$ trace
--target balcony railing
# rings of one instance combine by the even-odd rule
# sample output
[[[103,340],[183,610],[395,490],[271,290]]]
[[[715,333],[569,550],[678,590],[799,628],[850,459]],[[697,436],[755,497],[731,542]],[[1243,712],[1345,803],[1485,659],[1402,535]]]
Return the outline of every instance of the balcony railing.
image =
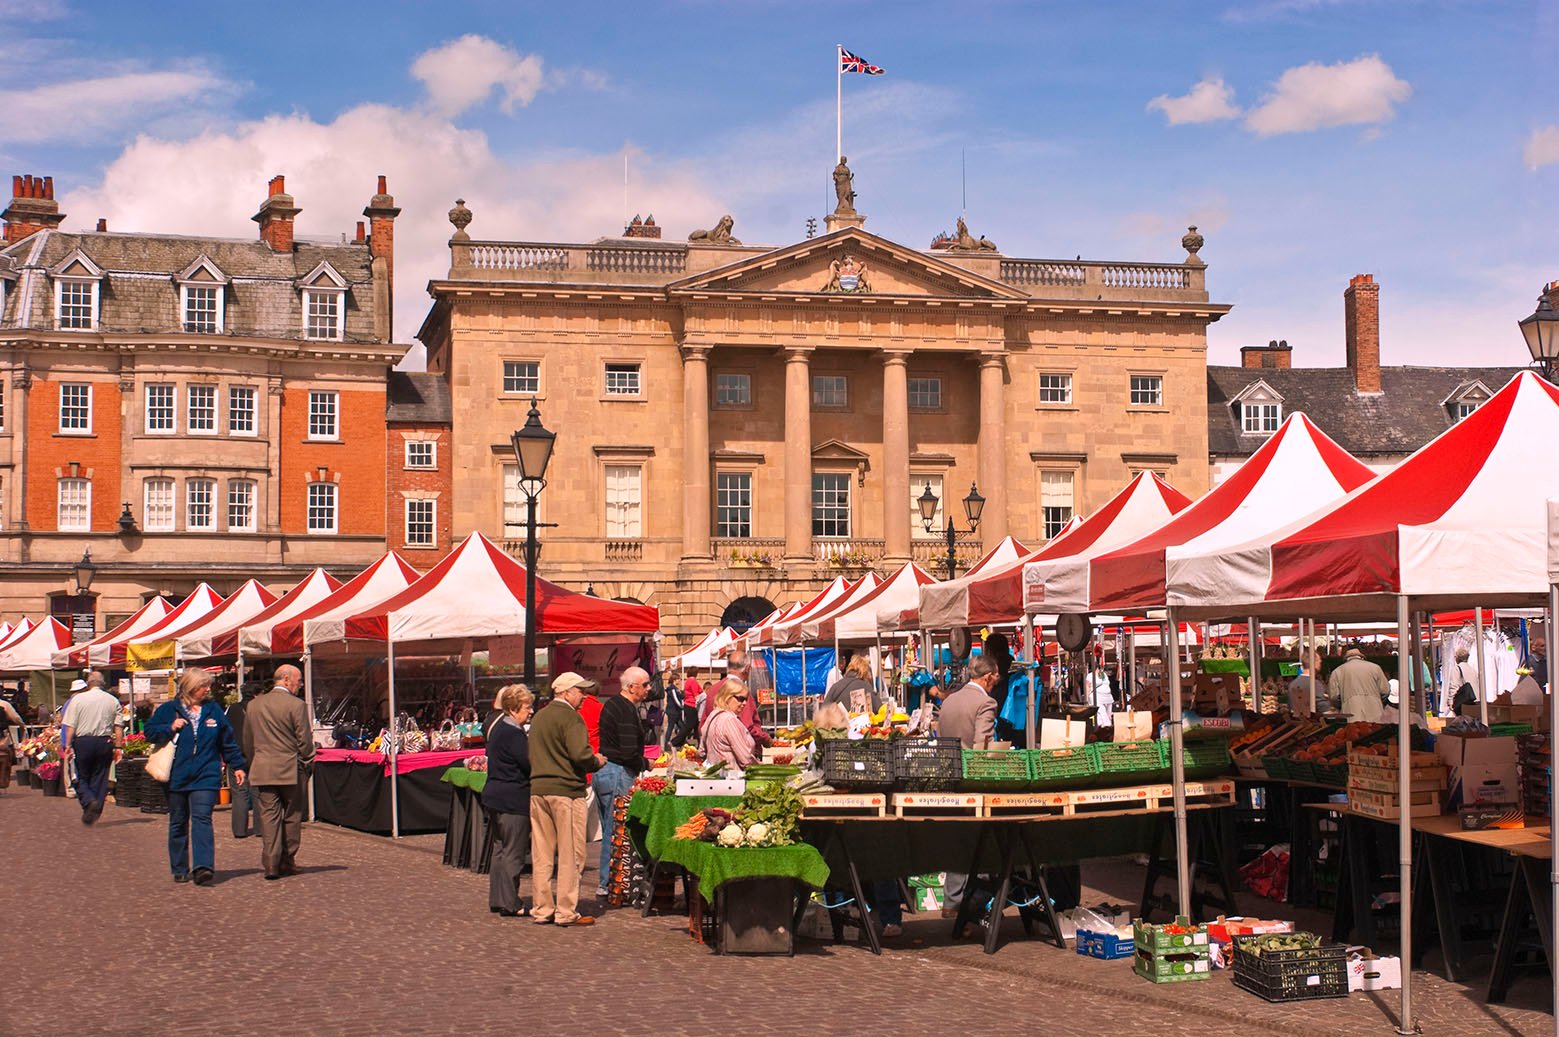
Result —
[[[636,539],[630,540],[608,540],[604,542],[604,556],[606,562],[637,562],[643,560],[643,541]]]
[[[884,552],[884,541],[879,539],[837,538],[815,538],[813,542],[814,556],[820,565],[842,570],[862,570],[875,567],[881,560]]]
[[[946,579],[947,549],[945,539],[926,539],[912,540],[911,554],[913,561],[929,574],[940,579]],[[961,574],[980,557],[979,550],[980,545],[960,538],[955,547],[956,572]]]
[[[647,246],[608,244],[576,244],[533,242],[464,242],[451,245],[451,277],[500,280],[606,283],[663,283],[689,272],[688,247],[679,245]]]
[[[722,538],[712,539],[712,555],[714,560],[723,565],[738,568],[778,568],[782,563],[785,545],[783,538]]]
[[[1031,294],[1042,297],[1117,300],[1178,299],[1205,301],[1205,268],[1197,265],[1016,259],[1003,259],[1000,264],[1000,279],[1006,283],[1029,290]]]

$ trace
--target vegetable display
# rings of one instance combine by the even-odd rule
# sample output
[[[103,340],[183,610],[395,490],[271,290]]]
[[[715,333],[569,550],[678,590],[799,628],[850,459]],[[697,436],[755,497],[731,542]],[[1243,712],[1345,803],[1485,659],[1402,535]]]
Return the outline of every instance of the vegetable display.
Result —
[[[1268,953],[1283,951],[1308,950],[1320,947],[1323,943],[1319,936],[1305,932],[1283,934],[1268,934],[1246,941],[1242,945],[1244,949],[1259,956]]]

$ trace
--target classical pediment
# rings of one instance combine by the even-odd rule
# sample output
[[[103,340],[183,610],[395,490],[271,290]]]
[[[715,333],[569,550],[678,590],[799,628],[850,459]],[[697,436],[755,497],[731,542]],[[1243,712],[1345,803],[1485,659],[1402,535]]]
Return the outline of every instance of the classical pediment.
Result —
[[[856,228],[849,228],[756,256],[746,256],[735,262],[673,282],[667,289],[674,296],[721,295],[762,295],[961,299],[982,300],[1025,300],[1027,296],[1003,283]]]

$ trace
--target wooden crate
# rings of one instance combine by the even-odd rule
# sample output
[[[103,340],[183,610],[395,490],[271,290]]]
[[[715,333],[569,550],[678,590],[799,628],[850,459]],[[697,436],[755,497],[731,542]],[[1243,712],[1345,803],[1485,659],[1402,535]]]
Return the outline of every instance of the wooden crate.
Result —
[[[911,817],[934,817],[951,816],[984,817],[985,795],[976,793],[953,793],[931,792],[927,793],[898,793],[893,795],[892,800],[895,816],[902,818]]]
[[[1379,818],[1398,819],[1403,815],[1398,795],[1351,788],[1348,791],[1349,807],[1356,812]],[[1441,797],[1437,789],[1411,793],[1408,813],[1413,817],[1438,815],[1442,812]]]
[[[997,817],[1068,814],[1068,794],[1064,792],[1029,792],[1025,793],[989,793],[985,795],[985,817]]]
[[[835,794],[803,794],[803,815],[817,817],[844,817],[849,816],[886,817],[888,798],[884,793]]]

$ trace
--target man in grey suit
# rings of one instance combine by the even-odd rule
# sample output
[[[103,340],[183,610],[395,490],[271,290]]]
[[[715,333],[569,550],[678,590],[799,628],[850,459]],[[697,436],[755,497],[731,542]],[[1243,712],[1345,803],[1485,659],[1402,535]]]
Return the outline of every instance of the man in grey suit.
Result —
[[[296,696],[303,679],[297,667],[283,664],[276,671],[271,690],[253,698],[246,710],[242,747],[250,764],[248,779],[258,795],[263,870],[268,881],[296,873],[295,859],[300,843],[305,790],[303,784],[311,769],[315,754],[311,722],[306,705]]]
[[[986,749],[993,740],[997,705],[991,693],[1000,677],[996,664],[984,655],[973,657],[966,669],[968,681],[964,686],[944,699],[938,715],[938,740],[958,741],[964,749]],[[941,913],[944,918],[955,918],[968,880],[967,874],[949,872],[946,876],[944,905]]]

